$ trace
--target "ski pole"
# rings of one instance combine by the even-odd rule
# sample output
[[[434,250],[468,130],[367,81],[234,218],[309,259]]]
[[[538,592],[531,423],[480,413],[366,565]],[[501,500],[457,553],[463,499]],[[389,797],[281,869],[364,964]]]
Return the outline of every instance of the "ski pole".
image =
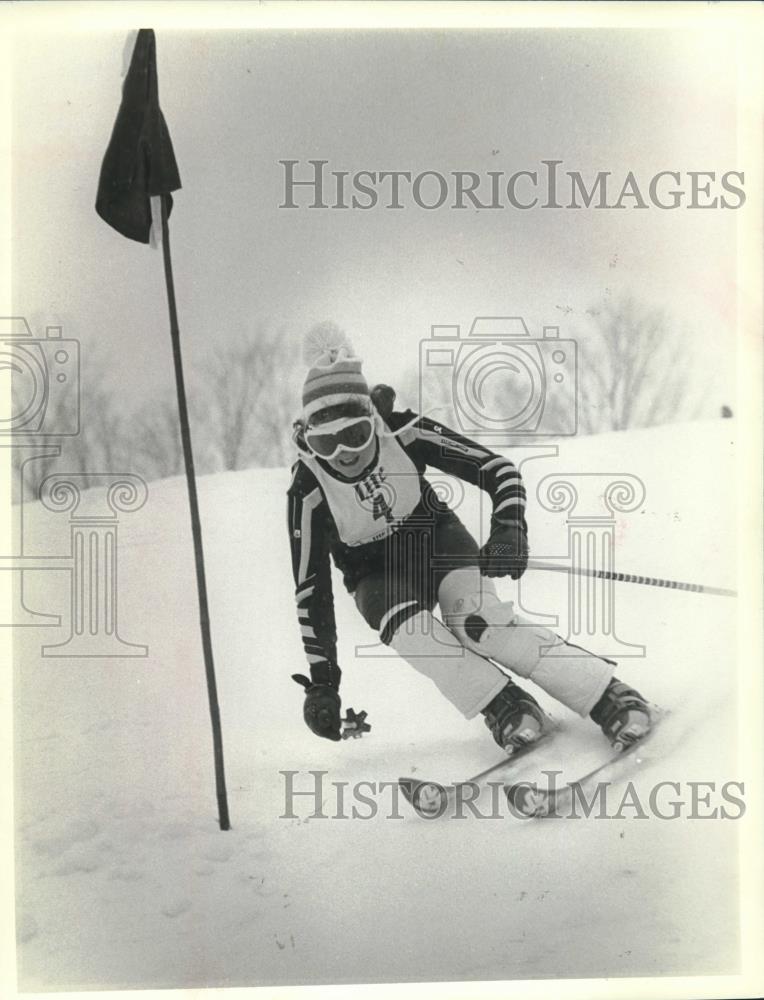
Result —
[[[639,584],[664,588],[729,597],[737,597],[737,591],[728,589],[634,574],[611,571],[579,568],[574,568],[541,561],[529,560],[528,569],[574,574],[625,583]]]

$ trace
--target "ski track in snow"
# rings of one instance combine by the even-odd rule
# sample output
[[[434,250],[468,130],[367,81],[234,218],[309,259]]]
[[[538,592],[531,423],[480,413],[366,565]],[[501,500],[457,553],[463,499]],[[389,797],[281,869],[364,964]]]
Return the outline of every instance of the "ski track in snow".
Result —
[[[17,924],[20,987],[55,989],[733,973],[738,969],[736,823],[728,821],[617,818],[600,820],[418,819],[401,800],[399,820],[386,818],[393,792],[377,796],[379,815],[365,820],[312,818],[312,800],[295,799],[295,818],[285,818],[284,770],[299,771],[300,788],[308,786],[310,769],[326,771],[322,808],[330,817],[337,806],[333,782],[390,781],[405,774],[447,781],[465,777],[496,760],[496,749],[481,721],[464,722],[425,680],[396,658],[354,655],[355,646],[376,645],[335,576],[344,706],[368,709],[372,735],[337,745],[315,739],[302,724],[300,691],[288,675],[303,668],[283,521],[286,470],[255,470],[200,479],[213,634],[223,724],[232,830],[222,834],[217,828],[210,734],[193,583],[193,563],[182,479],[152,484],[147,507],[120,523],[120,631],[126,640],[149,644],[148,658],[85,661],[40,658],[40,642],[60,641],[59,630],[20,629],[15,679]],[[625,768],[615,792],[631,780],[645,798],[656,781],[736,781],[734,603],[728,600],[631,586],[617,587],[618,636],[648,645],[647,658],[622,659],[616,672],[671,713],[645,751],[643,764]],[[735,518],[717,519],[708,533],[707,511],[731,510],[724,479],[731,474],[730,421],[598,437],[563,444],[563,460],[530,462],[524,471],[532,499],[538,478],[556,469],[627,470],[643,476],[649,493],[643,512],[622,516],[618,569],[734,586],[729,557]],[[517,768],[532,779],[546,766],[576,777],[608,752],[596,727],[545,701],[562,726],[552,742]],[[65,573],[25,574],[26,605],[68,615]],[[533,510],[530,515],[532,553],[559,552],[565,538],[564,519]],[[565,579],[529,573],[525,606],[549,610],[565,607]],[[60,551],[66,531],[34,504],[25,526],[41,550]],[[709,498],[708,453],[717,466]]]

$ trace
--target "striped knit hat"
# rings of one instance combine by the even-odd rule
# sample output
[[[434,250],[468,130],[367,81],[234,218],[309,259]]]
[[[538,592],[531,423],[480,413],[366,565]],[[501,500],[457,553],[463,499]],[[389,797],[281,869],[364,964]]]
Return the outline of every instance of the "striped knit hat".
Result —
[[[302,390],[303,419],[307,421],[318,411],[363,397],[371,403],[368,385],[361,371],[362,360],[354,355],[352,346],[344,333],[331,323],[318,325],[310,330],[306,337],[303,354],[306,362],[310,367]]]

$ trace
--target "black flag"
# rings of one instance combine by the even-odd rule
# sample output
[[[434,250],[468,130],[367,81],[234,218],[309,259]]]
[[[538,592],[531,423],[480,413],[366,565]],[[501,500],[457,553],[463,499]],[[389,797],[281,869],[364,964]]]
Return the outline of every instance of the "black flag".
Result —
[[[152,220],[150,204],[150,196],[166,195],[168,214],[172,206],[171,192],[182,187],[168,129],[159,106],[155,37],[153,29],[140,29],[123,87],[122,100],[101,168],[95,210],[111,226],[125,237],[148,244]]]

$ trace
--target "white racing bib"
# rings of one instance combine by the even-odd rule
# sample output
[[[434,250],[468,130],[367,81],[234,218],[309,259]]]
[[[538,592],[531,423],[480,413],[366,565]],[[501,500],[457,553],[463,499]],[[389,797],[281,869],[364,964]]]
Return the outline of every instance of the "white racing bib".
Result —
[[[301,454],[300,458],[307,464],[316,477],[334,518],[341,541],[350,547],[365,544],[385,537],[395,525],[413,512],[421,498],[420,478],[415,465],[394,437],[384,434],[379,436],[379,447],[377,461],[357,482],[344,482],[329,474],[312,455]]]

